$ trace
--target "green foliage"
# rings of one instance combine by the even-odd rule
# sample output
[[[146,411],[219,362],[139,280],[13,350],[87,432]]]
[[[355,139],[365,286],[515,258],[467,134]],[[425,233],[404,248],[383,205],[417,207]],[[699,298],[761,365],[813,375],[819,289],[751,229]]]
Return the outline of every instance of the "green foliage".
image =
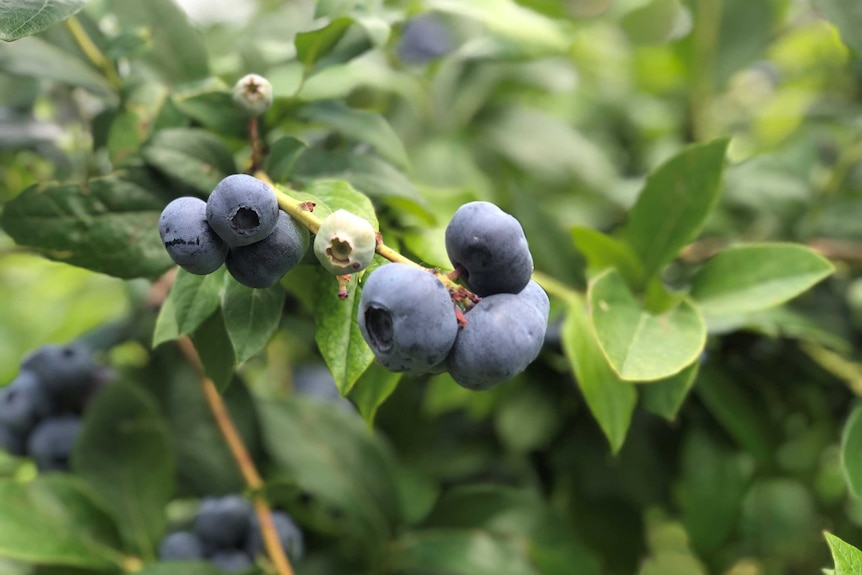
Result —
[[[38,33],[48,28],[54,24],[72,16],[84,8],[86,0],[16,0],[11,2],[5,2],[0,8],[0,40],[7,41],[13,41],[23,37]]]

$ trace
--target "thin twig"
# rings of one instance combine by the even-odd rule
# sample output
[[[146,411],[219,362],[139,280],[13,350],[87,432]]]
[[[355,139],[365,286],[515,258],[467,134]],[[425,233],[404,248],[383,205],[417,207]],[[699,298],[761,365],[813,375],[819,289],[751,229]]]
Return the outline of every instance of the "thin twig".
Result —
[[[114,88],[118,89],[122,86],[122,81],[110,59],[107,58],[92,40],[78,19],[74,16],[65,20],[65,24],[76,43],[88,59],[99,69],[103,72],[109,82]]]
[[[276,570],[279,575],[293,575],[293,569],[279,541],[278,535],[272,520],[271,510],[263,495],[264,483],[241,438],[233,422],[222,398],[211,379],[206,376],[199,356],[190,338],[185,336],[177,340],[179,347],[191,365],[195,368],[211,411],[248,487],[252,493],[255,510],[260,523],[265,549]]]

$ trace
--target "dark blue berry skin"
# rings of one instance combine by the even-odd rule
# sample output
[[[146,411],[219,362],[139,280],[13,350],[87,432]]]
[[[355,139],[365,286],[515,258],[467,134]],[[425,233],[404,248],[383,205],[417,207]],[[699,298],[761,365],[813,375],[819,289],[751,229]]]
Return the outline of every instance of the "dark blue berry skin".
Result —
[[[244,285],[254,288],[267,288],[276,284],[284,274],[301,261],[309,245],[309,232],[284,212],[279,212],[278,223],[273,232],[266,238],[253,244],[230,249],[226,262],[227,269],[236,280]]]
[[[479,296],[484,296],[502,293],[518,294],[527,284],[533,271],[533,261],[523,229],[517,220],[492,203],[478,201],[464,204],[456,211],[445,232],[445,244],[449,258],[454,268],[462,270],[462,278],[469,289]]]
[[[411,20],[405,25],[397,51],[399,58],[407,64],[423,64],[445,55],[451,51],[453,46],[450,30],[440,18],[432,14],[423,14]]]
[[[460,331],[447,361],[447,366],[451,376],[459,385],[472,390],[482,390],[491,388],[521,373],[537,356],[542,346],[547,325],[547,315],[535,305],[532,294],[499,294],[485,297],[465,315],[468,324]]]
[[[525,288],[518,295],[533,305],[542,315],[546,324],[548,320],[550,309],[550,302],[547,293],[539,284],[532,280],[530,280]]]
[[[214,553],[209,559],[211,563],[223,571],[229,573],[234,573],[246,570],[254,564],[251,559],[244,551],[234,550],[224,550]]]
[[[340,394],[336,383],[328,367],[322,363],[299,365],[293,372],[293,388],[295,393],[338,405],[350,411],[357,410],[352,402]]]
[[[63,416],[45,419],[35,427],[28,439],[27,446],[27,453],[35,462],[39,471],[68,471],[70,459],[76,439],[80,431],[81,425],[80,418],[73,416]]]
[[[47,344],[35,349],[21,361],[21,371],[31,371],[38,376],[58,410],[79,410],[89,397],[95,384],[95,376],[97,369],[92,356],[92,349],[87,345],[77,341],[64,344]]]
[[[261,180],[245,174],[236,174],[227,177],[220,182],[210,195],[206,203],[206,216],[210,226],[230,247],[245,246],[265,239],[275,228],[278,220],[279,210],[274,190]]]
[[[304,536],[302,531],[290,517],[287,513],[275,509],[272,513],[272,519],[281,545],[291,561],[298,561],[304,555]],[[264,553],[264,544],[259,521],[255,516],[248,544],[248,552],[251,557]]]
[[[26,454],[26,435],[14,431],[4,426],[0,426],[0,450],[4,451],[11,455],[18,456],[22,456]]]
[[[159,225],[160,235],[166,250],[174,262],[190,273],[204,275],[214,272],[223,264],[227,253],[227,245],[212,229],[207,222],[206,211],[207,204],[202,199],[191,197],[183,197],[174,200],[165,207],[160,216]]]
[[[455,340],[458,330],[455,308],[448,290],[434,275],[425,270],[401,263],[392,263],[381,266],[370,273],[362,289],[358,314],[358,322],[361,333],[379,362],[393,372],[429,373],[445,359]]]
[[[203,547],[198,537],[194,533],[186,531],[179,531],[167,535],[161,542],[159,546],[158,553],[159,559],[166,561],[194,561],[204,558]]]
[[[22,370],[16,378],[7,386],[0,391],[0,426],[7,428],[10,432],[20,435],[26,434],[42,419],[53,411],[53,405],[49,393],[38,374],[30,370]]]
[[[250,529],[253,510],[251,503],[239,495],[230,495],[222,497],[209,497],[202,500],[201,506],[194,520],[194,532],[200,539],[206,552],[213,550],[227,550],[240,548],[246,540]]]

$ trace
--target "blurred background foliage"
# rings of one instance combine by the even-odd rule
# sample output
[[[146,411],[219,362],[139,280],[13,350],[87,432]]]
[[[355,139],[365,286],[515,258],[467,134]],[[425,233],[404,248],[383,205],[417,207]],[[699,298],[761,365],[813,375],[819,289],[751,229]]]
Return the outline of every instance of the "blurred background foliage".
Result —
[[[445,223],[457,206],[472,199],[492,200],[518,217],[526,231],[538,270],[582,290],[588,274],[570,235],[574,225],[610,232],[622,224],[648,172],[688,143],[732,136],[721,201],[701,235],[666,272],[664,280],[672,286],[723,246],[753,241],[795,241],[814,247],[838,265],[836,275],[781,309],[714,321],[695,388],[672,424],[639,408],[622,449],[615,457],[586,407],[561,352],[557,316],[539,362],[518,379],[484,394],[464,391],[444,375],[420,382],[402,380],[374,423],[396,452],[410,521],[432,530],[399,539],[390,569],[420,573],[441,556],[461,551],[432,529],[488,527],[489,532],[529,538],[543,573],[790,575],[816,572],[831,562],[822,529],[862,545],[862,507],[845,482],[841,448],[843,426],[862,388],[862,136],[862,13],[854,3],[838,0],[470,0],[384,1],[182,1],[201,39],[172,45],[169,26],[133,0],[91,0],[79,18],[101,49],[137,80],[122,98],[133,118],[130,130],[107,130],[116,101],[62,26],[0,48],[0,203],[9,200],[33,183],[103,174],[146,137],[149,124],[177,110],[223,138],[241,163],[249,157],[243,122],[218,109],[228,86],[248,71],[266,75],[274,85],[276,103],[263,119],[270,144],[283,135],[299,135],[323,156],[303,156],[294,170],[300,175],[359,174],[366,186],[386,188],[377,210],[387,241],[430,264],[448,265],[441,239]],[[0,235],[0,384],[12,379],[25,352],[42,343],[68,340],[125,313],[141,301],[147,282],[131,283],[45,260]],[[290,383],[291,366],[315,360],[313,320],[304,312],[302,279],[285,281],[294,297],[267,354],[245,363],[240,373],[260,394],[274,394]],[[306,64],[296,58],[295,34],[311,29],[316,9],[352,17],[366,32],[352,57]],[[384,137],[338,105],[384,115],[407,154],[403,159]],[[391,163],[358,169],[339,151],[360,156],[373,147]],[[484,494],[467,491],[436,502],[436,494],[487,483],[514,488]],[[147,349],[117,351],[118,366],[147,364]],[[567,525],[542,544],[541,529],[549,513]],[[498,568],[506,550],[493,538],[470,543],[491,550]],[[427,45],[411,45],[405,37],[409,25],[424,26]],[[404,186],[416,187],[424,210],[397,199]],[[326,572],[332,562],[312,555],[306,573]],[[492,573],[463,565],[451,572]],[[194,69],[198,50],[207,67]]]

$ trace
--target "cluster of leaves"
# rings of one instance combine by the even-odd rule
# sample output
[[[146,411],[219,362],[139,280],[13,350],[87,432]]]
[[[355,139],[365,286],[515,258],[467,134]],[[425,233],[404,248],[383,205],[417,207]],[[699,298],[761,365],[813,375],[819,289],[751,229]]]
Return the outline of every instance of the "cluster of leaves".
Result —
[[[206,196],[224,176],[248,170],[260,152],[249,138],[249,118],[231,101],[230,84],[248,71],[265,74],[274,86],[275,104],[258,120],[265,159],[260,168],[289,195],[313,202],[320,218],[341,207],[368,219],[392,247],[429,266],[449,267],[441,235],[456,206],[474,199],[494,200],[522,221],[555,317],[541,360],[516,380],[489,393],[470,394],[443,375],[412,382],[377,367],[354,322],[362,278],[352,277],[343,300],[334,277],[309,260],[268,290],[243,287],[222,271],[202,277],[178,271],[155,319],[136,314],[142,360],[90,410],[68,475],[0,480],[0,557],[9,557],[9,572],[52,573],[55,567],[108,573],[145,567],[153,575],[192,572],[152,563],[159,537],[189,514],[172,500],[243,489],[190,370],[169,342],[189,334],[267,479],[267,496],[314,534],[301,573],[336,572],[341,565],[371,573],[695,573],[726,571],[752,560],[767,574],[825,566],[828,548],[817,535],[823,523],[849,540],[862,541],[853,497],[862,493],[862,416],[847,407],[861,384],[852,342],[859,337],[859,288],[850,265],[858,261],[859,143],[852,126],[862,110],[854,100],[862,15],[844,3],[654,0],[609,7],[607,1],[480,0],[261,2],[260,13],[241,26],[214,25],[198,32],[171,0],[46,1],[14,0],[0,5],[0,99],[12,137],[1,130],[0,227],[19,245],[50,259],[126,280],[156,280],[172,267],[156,230],[160,211],[175,196]],[[330,405],[285,396],[292,365],[317,357],[326,362],[342,394],[352,398],[364,420]],[[445,55],[419,65],[399,61],[397,48],[407,20],[431,13],[451,30]],[[856,556],[831,538],[837,572],[845,572]],[[836,269],[815,247],[840,263],[837,276],[810,290]]]

